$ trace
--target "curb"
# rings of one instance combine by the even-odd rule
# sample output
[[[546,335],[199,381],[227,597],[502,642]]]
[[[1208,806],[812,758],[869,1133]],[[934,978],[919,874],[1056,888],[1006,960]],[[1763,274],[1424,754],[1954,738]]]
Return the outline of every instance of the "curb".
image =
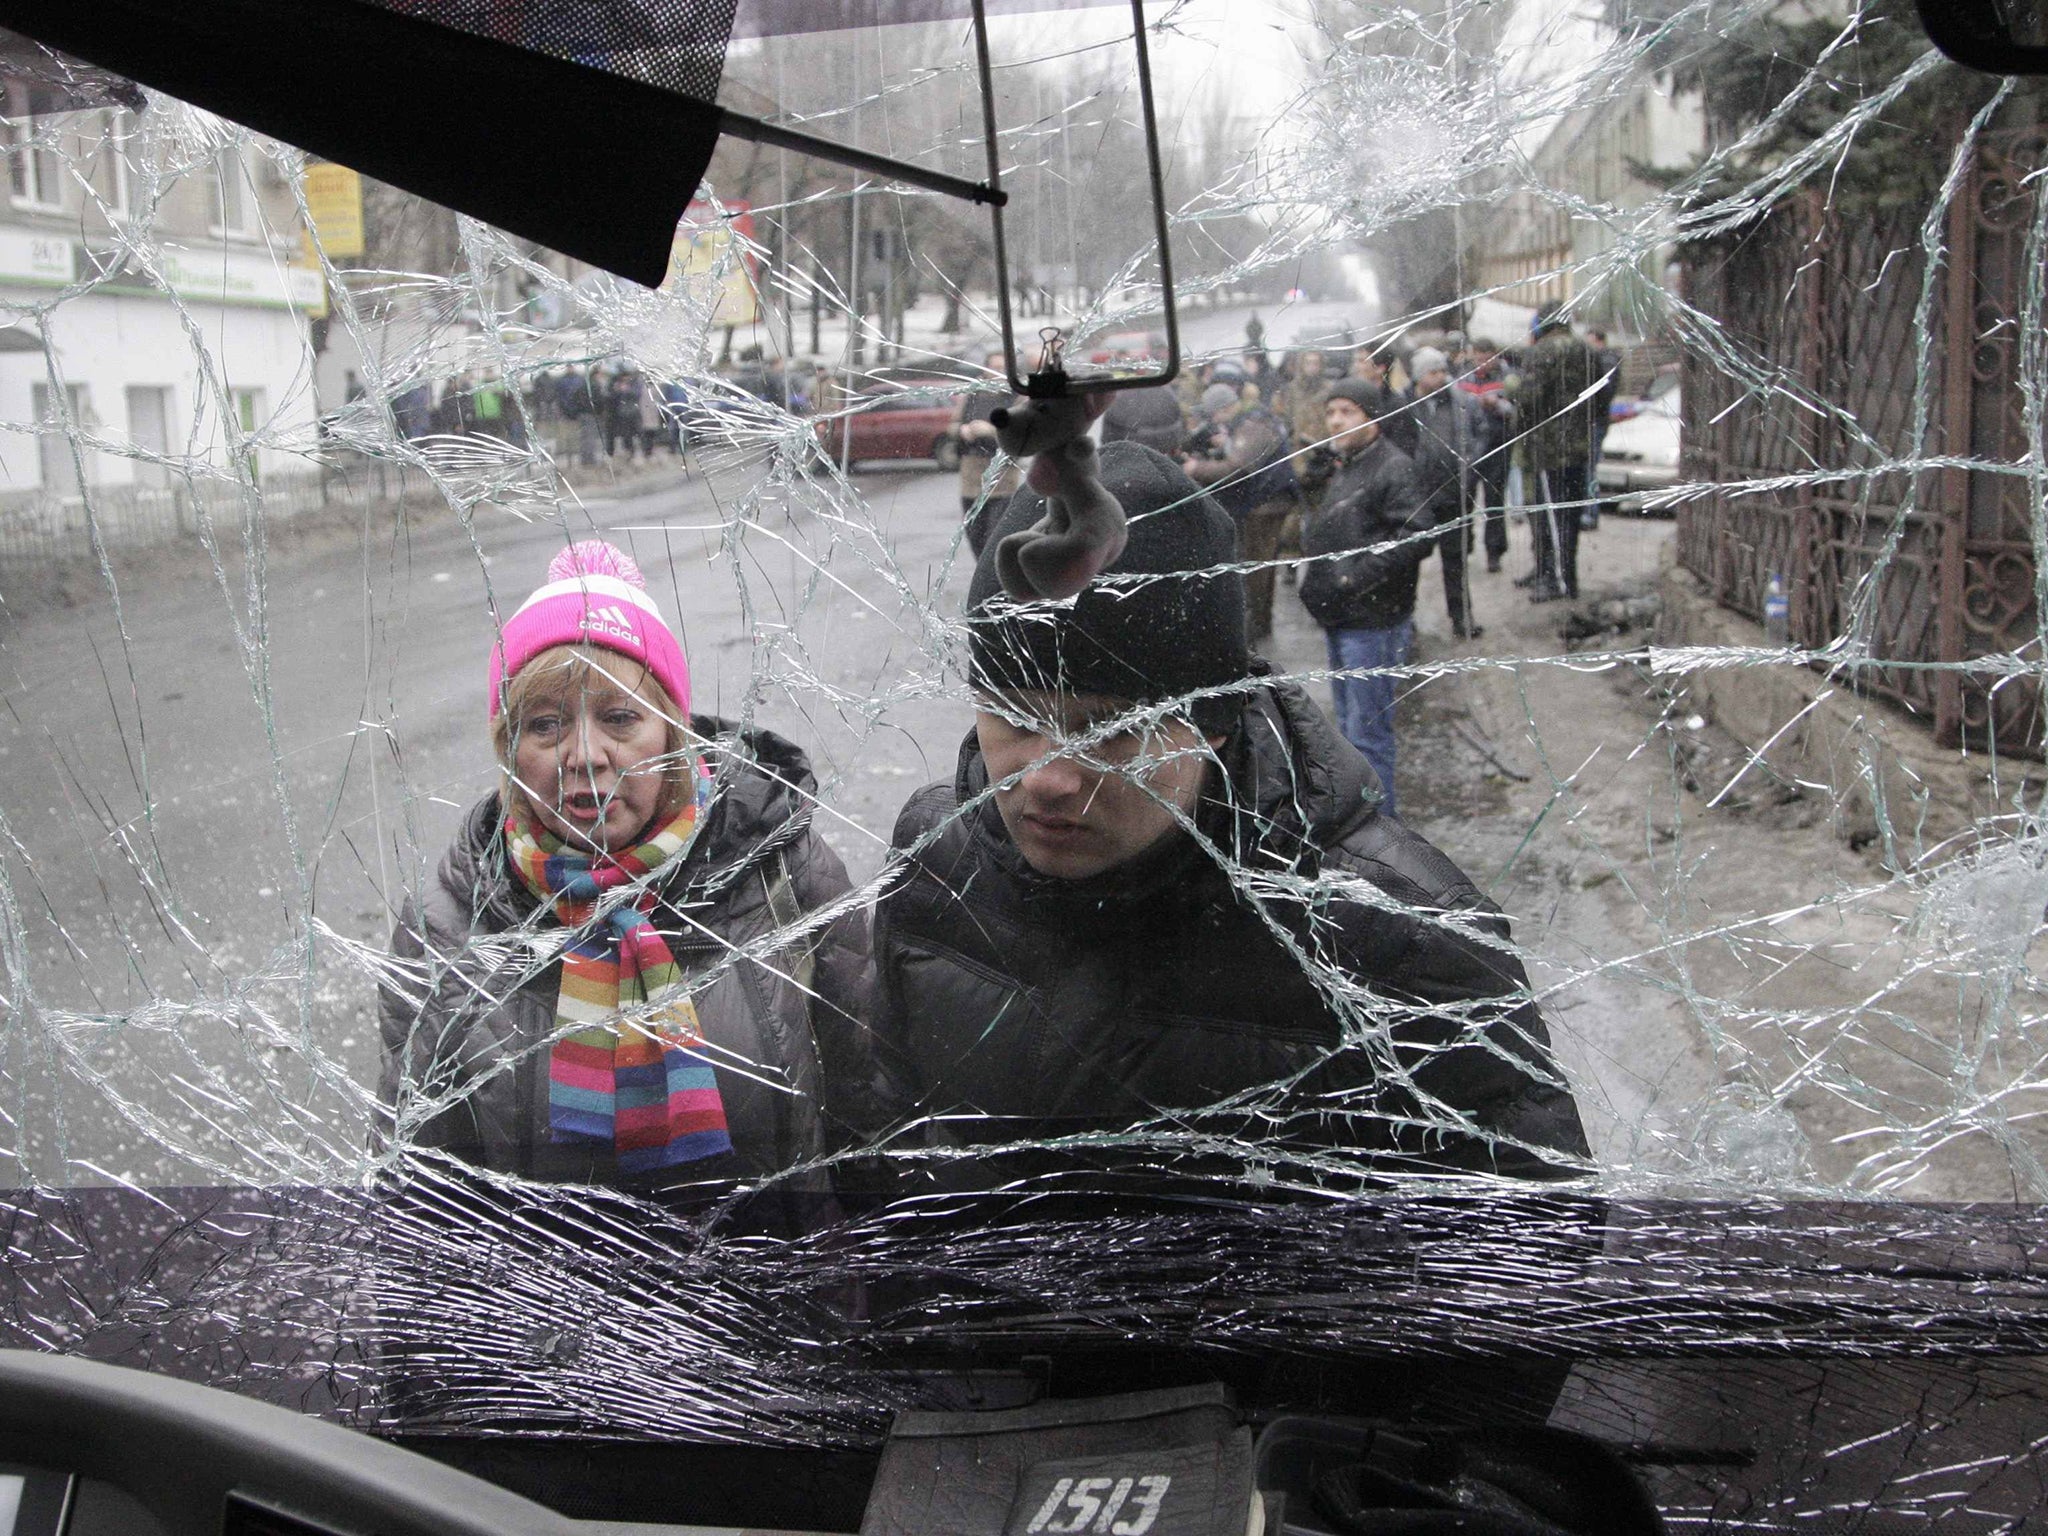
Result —
[[[1850,683],[1797,663],[1690,668],[1674,657],[1668,671],[1673,686],[1686,690],[1695,706],[1754,753],[1772,773],[1832,791],[1831,827],[1850,847],[1868,847],[1898,870],[1954,854],[1979,840],[1992,820],[2012,817],[2048,783],[2048,768],[2029,759],[1937,748],[1926,726],[1889,701],[1856,695]],[[1770,645],[1763,627],[1717,605],[1692,573],[1672,562],[1659,575],[1662,604],[1651,657],[1657,671],[1657,648],[1764,648]]]

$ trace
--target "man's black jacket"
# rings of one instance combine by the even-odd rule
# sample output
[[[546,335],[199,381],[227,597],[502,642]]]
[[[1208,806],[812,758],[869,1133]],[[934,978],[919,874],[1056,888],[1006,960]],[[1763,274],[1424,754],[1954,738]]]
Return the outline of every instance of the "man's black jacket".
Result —
[[[938,1146],[978,1146],[1079,1136],[1177,1173],[1205,1152],[1253,1143],[1281,1162],[1343,1150],[1339,1164],[1359,1174],[1397,1164],[1541,1177],[1586,1154],[1577,1108],[1559,1077],[1502,913],[1432,844],[1377,813],[1374,772],[1297,685],[1279,682],[1253,692],[1197,818],[1206,843],[1181,832],[1133,863],[1089,882],[1058,881],[1034,873],[1006,834],[971,733],[952,781],[920,790],[902,811],[893,836],[904,870],[877,906],[875,1039],[900,1098],[882,1117]],[[1138,1141],[1103,1142],[1138,1127]]]
[[[1301,537],[1306,561],[1302,567],[1298,594],[1312,616],[1325,628],[1387,629],[1407,619],[1414,610],[1419,565],[1434,547],[1435,520],[1420,493],[1408,458],[1383,435],[1341,460],[1317,508],[1305,518]]]

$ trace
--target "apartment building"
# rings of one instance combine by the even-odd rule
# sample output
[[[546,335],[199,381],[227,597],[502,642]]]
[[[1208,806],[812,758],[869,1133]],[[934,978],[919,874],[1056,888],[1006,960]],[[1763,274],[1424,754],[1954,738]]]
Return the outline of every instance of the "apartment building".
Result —
[[[152,455],[177,455],[216,465],[246,454],[261,477],[310,473],[302,454],[315,442],[317,414],[307,328],[324,304],[319,271],[295,264],[302,236],[289,161],[175,103],[79,109],[60,89],[27,77],[0,84],[0,143],[7,169],[0,191],[0,428],[0,499],[75,500],[82,482],[101,488],[164,486],[178,477]]]
[[[1507,304],[1532,306],[1573,297],[1594,276],[1600,291],[1577,311],[1584,319],[1610,321],[1629,328],[1650,316],[1674,253],[1672,241],[1640,227],[1643,210],[1654,205],[1663,190],[1637,173],[1641,167],[1680,168],[1695,162],[1707,144],[1706,118],[1697,94],[1675,95],[1664,80],[1645,72],[1622,89],[1563,114],[1530,157],[1528,185],[1511,193],[1475,255],[1486,288]],[[1623,240],[1639,247],[1626,272],[1610,272],[1599,259]]]

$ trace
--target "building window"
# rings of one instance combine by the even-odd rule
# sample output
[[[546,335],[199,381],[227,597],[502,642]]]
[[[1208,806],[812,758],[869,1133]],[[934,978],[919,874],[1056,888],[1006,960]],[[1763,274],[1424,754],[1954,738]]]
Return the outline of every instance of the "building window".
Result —
[[[124,108],[94,113],[90,119],[81,119],[76,180],[89,189],[89,197],[110,221],[124,221],[130,212],[132,179],[128,157],[138,149],[142,130],[138,115]]]
[[[56,408],[56,398],[47,383],[32,384],[32,409],[36,423],[41,486],[47,494],[68,498],[80,496],[82,485],[97,482],[96,454],[84,446],[82,435],[92,427],[89,391],[85,384],[64,385],[68,421]]]
[[[9,167],[12,196],[16,205],[56,210],[64,206],[65,173],[62,156],[53,139],[52,121],[64,111],[62,99],[55,88],[35,82],[9,82],[5,95],[9,124]]]
[[[257,233],[255,193],[248,167],[239,145],[221,153],[215,164],[210,181],[211,226],[213,235],[227,237],[248,237]]]
[[[131,174],[129,158],[140,144],[140,123],[136,113],[126,109],[119,109],[106,114],[104,131],[99,142],[95,181],[104,199],[108,214],[115,219],[125,219],[131,211]]]
[[[170,483],[169,469],[164,460],[171,452],[171,424],[173,392],[168,386],[131,386],[125,389],[130,439],[137,450],[147,456],[135,461],[134,478],[138,485],[161,487]]]
[[[236,430],[230,436],[241,445],[239,459],[252,482],[260,481],[260,470],[257,452],[251,440],[265,421],[265,392],[260,388],[237,388],[232,391]]]

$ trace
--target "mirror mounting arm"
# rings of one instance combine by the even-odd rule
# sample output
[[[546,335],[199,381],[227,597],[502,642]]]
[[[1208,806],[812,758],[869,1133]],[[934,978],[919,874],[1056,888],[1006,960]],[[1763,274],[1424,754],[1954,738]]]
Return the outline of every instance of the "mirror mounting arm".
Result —
[[[997,292],[1007,379],[1015,393],[1032,398],[1058,398],[1070,393],[1158,387],[1175,381],[1181,369],[1181,349],[1169,241],[1169,223],[1142,0],[1131,0],[1138,83],[1158,255],[1167,354],[1163,370],[1132,377],[1074,378],[1059,367],[1042,367],[1027,377],[1019,369],[1002,209],[1008,200],[1001,190],[1000,150],[985,0],[972,0],[972,18],[982,98],[992,225]]]

